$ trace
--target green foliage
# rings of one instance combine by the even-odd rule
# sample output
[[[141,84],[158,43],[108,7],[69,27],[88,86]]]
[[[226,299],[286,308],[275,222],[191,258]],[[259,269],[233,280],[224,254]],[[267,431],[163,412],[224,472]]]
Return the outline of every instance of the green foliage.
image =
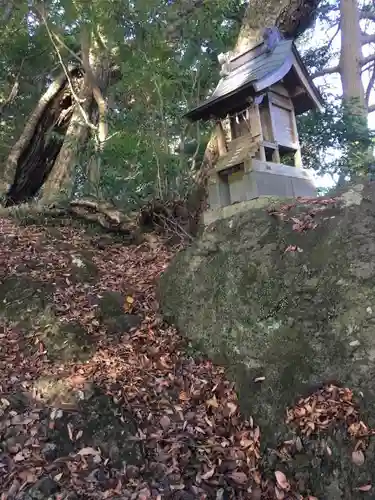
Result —
[[[97,39],[104,42],[111,53],[112,63],[119,68],[122,77],[110,82],[106,95],[109,106],[109,132],[104,151],[100,153],[101,177],[99,189],[101,195],[124,205],[134,205],[154,196],[162,198],[186,194],[192,186],[192,171],[201,158],[210,130],[209,125],[193,126],[183,119],[183,113],[206,97],[218,80],[217,55],[233,45],[241,22],[245,2],[233,0],[216,0],[191,8],[184,17],[183,11],[187,8],[184,2],[161,0],[94,0],[90,2],[83,0],[57,0],[47,4],[46,18],[49,29],[59,37],[65,45],[57,44],[64,63],[77,62],[72,53],[79,52],[82,25],[87,26]],[[53,78],[63,70],[46,28],[36,10],[26,5],[13,10],[8,30],[0,32],[0,164],[4,163],[12,145],[22,132],[26,119]],[[90,141],[80,153],[74,181],[74,195],[81,195],[93,190],[88,181],[87,169],[91,157],[95,154],[94,145]],[[19,82],[19,90],[14,99],[2,108],[17,78]],[[194,144],[194,148],[185,148],[185,144]]]
[[[88,180],[88,167],[93,157],[97,155],[101,166],[100,185],[95,186],[96,193],[123,206],[133,207],[153,197],[164,198],[187,195],[193,184],[193,173],[201,161],[211,132],[210,124],[190,125],[183,117],[184,112],[205,98],[214,87],[219,77],[217,55],[234,45],[247,1],[219,0],[199,3],[196,7],[186,7],[189,2],[164,0],[74,0],[56,0],[46,3],[47,26],[63,43],[57,43],[63,63],[77,62],[74,52],[79,56],[82,27],[87,27],[99,44],[105,44],[111,55],[111,62],[118,70],[119,75],[112,77],[107,90],[109,133],[103,151],[97,152],[92,140],[79,153],[74,182],[74,196],[93,194],[93,189]],[[40,16],[31,4],[22,3],[14,7],[8,20],[0,30],[0,172],[12,146],[21,133],[27,118],[52,80],[62,72],[61,61]],[[319,172],[349,172],[366,164],[364,143],[371,139],[358,138],[357,129],[336,104],[330,104],[322,114],[314,113],[303,116],[299,120],[305,163]],[[305,61],[313,71],[319,71],[336,56],[331,44],[320,47],[314,47],[304,52]],[[319,16],[332,27],[337,20],[337,0],[323,0]],[[19,85],[16,95],[7,102],[15,83]],[[327,153],[334,150],[336,155],[332,160]],[[303,44],[309,33],[298,42]],[[350,165],[346,159],[350,152]]]
[[[339,104],[327,97],[325,101],[329,103],[322,112],[315,111],[306,113],[298,118],[298,125],[304,163],[307,167],[315,170],[320,174],[338,174],[344,176],[358,175],[367,172],[370,165],[373,161],[373,155],[374,133],[368,130],[367,124],[363,118],[353,113],[347,106]]]

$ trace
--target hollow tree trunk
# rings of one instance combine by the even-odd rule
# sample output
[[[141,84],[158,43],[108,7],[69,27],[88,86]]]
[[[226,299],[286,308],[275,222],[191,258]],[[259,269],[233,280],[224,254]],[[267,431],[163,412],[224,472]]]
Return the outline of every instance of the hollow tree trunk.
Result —
[[[78,96],[79,100],[83,102],[80,108],[76,103],[66,132],[65,137],[50,174],[47,178],[42,188],[41,199],[42,203],[50,203],[62,197],[69,197],[71,191],[73,174],[73,170],[76,164],[79,151],[86,141],[88,136],[88,126],[86,120],[90,120],[90,109],[92,98],[92,91],[85,80],[83,86]]]
[[[28,119],[22,134],[11,150],[5,166],[4,176],[7,187],[5,198],[5,205],[9,206],[27,201],[36,196],[52,169],[59,152],[73,112],[72,98],[66,76],[61,74],[50,86],[40,100]],[[70,78],[74,86],[79,87],[82,81],[82,73],[78,70],[73,68],[70,72]]]
[[[243,52],[255,45],[262,39],[262,33],[264,28],[276,25],[284,36],[288,38],[294,38],[300,34],[309,27],[315,16],[320,0],[251,0],[249,7],[246,9],[241,28],[233,52],[234,54]],[[196,187],[191,196],[189,202],[189,209],[195,210],[199,213],[204,207],[206,198],[206,184],[208,172],[216,161],[219,155],[219,147],[216,133],[214,131],[208,143],[201,166],[196,176]]]
[[[107,109],[103,95],[109,81],[109,57],[96,42],[90,39],[88,44],[82,47],[84,68],[76,68],[68,72],[68,77],[64,74],[53,82],[41,99],[28,120],[21,136],[13,148],[7,160],[5,172],[8,188],[5,198],[5,205],[9,206],[29,201],[41,192],[41,202],[48,203],[70,195],[76,166],[79,160],[79,155],[91,132],[98,143],[101,154],[107,135],[106,115]],[[97,183],[100,172],[96,171]]]
[[[52,83],[44,94],[40,99],[36,107],[29,117],[27,121],[22,134],[12,148],[8,157],[4,170],[4,179],[7,184],[11,184],[16,169],[22,154],[30,144],[34,134],[35,134],[37,125],[45,113],[48,105],[52,105],[54,100],[59,100],[54,98],[60,93],[66,82],[66,78],[65,74],[62,74]]]
[[[43,187],[41,199],[43,203],[49,203],[55,201],[63,195],[67,197],[71,194],[73,184],[74,170],[78,160],[78,153],[87,140],[90,132],[92,134],[96,145],[96,154],[89,160],[87,176],[90,180],[95,179],[96,193],[97,195],[100,178],[100,157],[104,148],[108,130],[107,123],[107,105],[103,94],[108,85],[110,67],[108,55],[91,35],[84,25],[82,31],[81,47],[84,75],[83,84],[78,99],[83,105],[76,104],[64,141],[51,173]]]

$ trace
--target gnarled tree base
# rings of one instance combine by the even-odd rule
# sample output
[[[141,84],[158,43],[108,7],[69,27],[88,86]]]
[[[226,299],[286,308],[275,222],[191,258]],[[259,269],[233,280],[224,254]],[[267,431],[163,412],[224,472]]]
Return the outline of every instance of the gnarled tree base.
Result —
[[[140,243],[145,240],[149,240],[148,234],[156,233],[167,241],[173,244],[190,241],[194,238],[191,229],[191,217],[183,200],[164,202],[157,200],[148,204],[136,212],[126,213],[109,203],[96,201],[91,199],[72,200],[68,205],[51,204],[47,205],[35,204],[24,204],[19,208],[2,211],[2,216],[7,215],[23,220],[26,224],[48,224],[52,220],[70,224],[75,219],[99,226],[100,229],[108,233],[116,234],[129,243]]]
[[[14,147],[8,160],[7,171],[7,177],[14,177],[5,196],[5,206],[9,207],[30,201],[38,194],[51,171],[62,147],[75,105],[70,86],[67,80],[62,78],[57,83],[53,82],[50,89],[43,96],[29,119],[21,136]],[[75,90],[81,88],[83,81],[82,72],[78,69],[74,69],[70,75],[71,84]]]

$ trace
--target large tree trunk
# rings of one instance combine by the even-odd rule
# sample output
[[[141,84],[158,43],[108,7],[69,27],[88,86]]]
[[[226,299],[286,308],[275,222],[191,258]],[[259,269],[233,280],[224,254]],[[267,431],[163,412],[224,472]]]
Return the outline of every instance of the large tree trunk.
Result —
[[[351,106],[354,112],[366,117],[366,112],[365,95],[361,75],[361,70],[362,48],[361,39],[360,18],[357,0],[340,0],[340,11],[341,43],[340,66],[340,75],[342,84],[343,96],[344,102]]]
[[[343,93],[343,98],[344,110],[350,133],[348,148],[346,154],[346,160],[355,168],[361,168],[366,166],[367,162],[372,160],[373,154],[369,136],[368,121],[368,112],[362,78],[362,37],[360,25],[360,14],[358,6],[358,0],[340,0],[341,49],[339,66]]]
[[[295,38],[311,25],[315,17],[315,13],[321,0],[251,0],[249,7],[246,10],[236,44],[233,51],[234,54],[244,52],[261,41],[264,28],[273,26],[277,26],[282,34],[288,38]],[[192,210],[197,210],[197,217],[200,211],[204,208],[206,199],[206,184],[208,172],[216,161],[219,155],[217,135],[213,133],[207,146],[202,163],[196,177],[196,187],[191,196],[189,201],[189,205]]]
[[[7,187],[5,198],[6,207],[31,200],[38,192],[51,171],[61,148],[73,111],[74,105],[72,101],[72,97],[65,74],[63,74],[52,83],[44,94],[31,114],[20,137],[11,150],[5,166],[4,176]],[[81,70],[75,69],[70,71],[70,79],[73,85],[79,88],[83,81]]]
[[[107,108],[103,94],[109,83],[109,58],[95,40],[85,38],[82,44],[82,54],[83,68],[75,69],[69,72],[67,76],[65,71],[49,88],[40,100],[36,108],[28,120],[21,136],[13,148],[8,158],[5,171],[8,188],[5,198],[6,206],[27,202],[41,192],[42,203],[50,203],[62,197],[69,197],[71,193],[75,168],[79,160],[79,155],[91,132],[96,142],[98,156],[102,152],[107,135]],[[95,180],[99,183],[100,172],[98,169],[99,161],[89,162],[95,170]]]
[[[42,194],[41,198],[43,203],[51,203],[62,197],[69,197],[71,190],[74,172],[73,171],[77,161],[79,151],[86,141],[88,136],[88,129],[87,120],[90,120],[90,110],[92,99],[92,91],[84,78],[82,89],[78,95],[79,100],[82,101],[81,107],[76,104],[66,131],[65,137],[54,163],[50,175],[46,177],[46,180],[42,188]]]

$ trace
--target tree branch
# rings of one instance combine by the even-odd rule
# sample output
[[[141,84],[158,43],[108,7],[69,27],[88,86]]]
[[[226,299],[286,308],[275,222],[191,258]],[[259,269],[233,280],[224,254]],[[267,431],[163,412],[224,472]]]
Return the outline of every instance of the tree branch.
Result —
[[[363,32],[362,31],[361,37],[361,41],[362,45],[363,45],[375,42],[375,34],[367,34]]]
[[[82,106],[81,102],[78,96],[74,90],[72,82],[68,71],[65,65],[63,60],[59,49],[57,46],[52,33],[48,25],[46,17],[44,12],[44,8],[35,7],[36,13],[41,20],[45,27],[48,35],[53,46],[55,50],[60,63],[66,76],[68,83],[72,96],[80,111],[82,115],[87,126],[95,132],[97,128],[90,122],[89,118],[86,113]]]
[[[65,48],[72,56],[75,59],[83,66],[83,64],[82,60],[77,53],[76,53],[67,46],[63,40],[57,33],[53,32],[51,32],[52,36],[56,39],[57,43],[59,43],[61,47]]]
[[[339,32],[341,25],[340,20],[337,24],[337,26],[335,32],[332,37],[327,46],[327,54],[330,49],[335,39]]]
[[[0,102],[0,118],[6,108],[14,101],[18,93],[19,87],[19,80],[22,69],[25,59],[24,57],[23,59],[18,72],[16,76],[10,92],[7,98],[2,102]]]
[[[375,111],[375,104],[372,105],[368,107],[368,112],[369,114]]]
[[[361,19],[365,19],[370,20],[375,22],[375,11],[373,11],[365,9],[360,11],[360,17]]]
[[[375,53],[374,53],[362,58],[361,62],[361,66],[363,66],[368,63],[374,61],[375,61]]]
[[[325,68],[321,69],[323,70],[318,71],[314,74],[312,76],[313,79],[330,74],[338,73],[340,72],[340,68],[338,64],[337,66]]]

